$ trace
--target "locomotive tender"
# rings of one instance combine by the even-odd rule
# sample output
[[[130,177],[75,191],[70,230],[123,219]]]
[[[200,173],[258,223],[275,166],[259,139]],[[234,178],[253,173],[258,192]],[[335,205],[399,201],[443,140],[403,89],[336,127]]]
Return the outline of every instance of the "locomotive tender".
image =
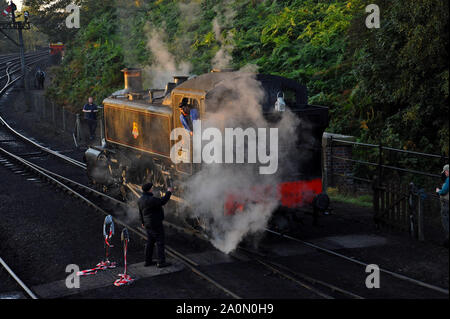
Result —
[[[173,129],[182,127],[179,105],[183,99],[188,100],[191,107],[196,108],[201,120],[217,109],[208,104],[213,96],[217,102],[217,95],[224,91],[224,84],[237,80],[243,74],[239,72],[216,70],[190,79],[186,76],[174,76],[174,82],[169,82],[164,90],[142,90],[141,69],[124,69],[125,89],[114,93],[103,101],[104,139],[101,146],[92,146],[87,149],[84,159],[87,163],[88,175],[92,183],[98,185],[104,191],[120,190],[122,196],[127,197],[127,184],[136,186],[151,181],[155,188],[165,189],[170,186],[174,187],[176,200],[183,202],[182,182],[200,170],[203,164],[192,163],[192,151],[190,163],[173,163],[170,157],[171,147],[177,142],[170,139],[170,134]],[[322,135],[328,124],[328,107],[308,105],[306,87],[286,78],[272,75],[255,74],[254,78],[259,82],[265,94],[261,105],[263,115],[272,120],[281,112],[276,103],[282,91],[286,107],[302,121],[296,129],[298,133],[296,147],[299,154],[307,154],[307,160],[298,165],[297,171],[282,177],[282,182],[277,185],[279,196],[279,206],[284,215],[298,208],[315,202],[315,208],[326,209],[328,205],[328,198],[322,192]],[[224,214],[234,213],[240,206],[238,198],[224,194],[225,201]],[[296,155],[291,153],[290,160],[295,159]],[[290,214],[287,222],[293,221]],[[303,130],[308,130],[308,134],[304,134]]]

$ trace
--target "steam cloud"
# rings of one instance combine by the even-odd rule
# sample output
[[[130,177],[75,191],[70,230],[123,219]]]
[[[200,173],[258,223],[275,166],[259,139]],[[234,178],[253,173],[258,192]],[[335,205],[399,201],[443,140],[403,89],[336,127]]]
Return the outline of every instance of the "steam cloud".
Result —
[[[182,61],[178,63],[173,55],[169,51],[164,41],[165,34],[163,30],[152,27],[149,23],[146,27],[148,38],[147,47],[153,55],[153,61],[152,65],[144,67],[144,72],[147,80],[150,80],[150,87],[163,89],[167,83],[172,81],[174,75],[188,75],[193,67],[188,62]]]
[[[215,127],[222,131],[223,137],[225,128],[274,127],[278,128],[279,145],[284,146],[279,150],[278,159],[284,158],[283,165],[279,165],[277,173],[272,175],[260,175],[257,168],[261,164],[203,164],[201,170],[191,177],[182,185],[185,190],[183,196],[192,209],[187,209],[184,214],[201,217],[207,224],[212,244],[217,248],[226,253],[233,251],[246,235],[260,233],[266,226],[273,212],[277,208],[280,197],[276,186],[291,172],[295,172],[303,159],[307,159],[308,154],[298,154],[295,149],[298,134],[297,129],[301,121],[287,109],[276,124],[269,123],[262,114],[262,103],[265,92],[253,73],[257,71],[257,66],[249,65],[242,69],[240,78],[224,84],[226,91],[233,93],[233,98],[225,101],[218,97],[207,101],[207,107],[217,111],[209,113],[207,119],[202,119],[202,128]],[[144,74],[152,88],[164,88],[167,82],[171,82],[174,75],[188,75],[193,68],[186,62],[178,62],[170,52],[164,40],[166,36],[163,30],[147,24],[146,31],[148,36],[147,47],[153,55],[153,65],[144,68]],[[220,8],[216,7],[217,16],[213,21],[213,30],[220,47],[211,63],[214,68],[230,68],[233,36],[231,32],[222,32],[231,25],[236,14],[230,7],[231,1],[227,0]],[[178,3],[187,20],[186,29],[196,25],[201,8],[196,1]],[[224,215],[224,206],[230,195],[245,201],[245,205],[233,215]],[[133,209],[122,213],[131,220],[138,220],[138,212]],[[298,157],[292,159],[293,154]]]
[[[226,253],[232,252],[247,234],[256,234],[266,227],[273,211],[278,206],[279,196],[277,185],[282,179],[283,173],[293,168],[279,167],[279,171],[272,175],[259,175],[256,168],[258,164],[203,164],[202,169],[188,180],[184,186],[187,191],[184,196],[191,206],[193,214],[200,217],[205,221],[210,232],[212,245]],[[283,148],[277,156],[291,153],[296,142],[295,129],[300,122],[288,109],[282,116],[281,120],[275,125],[268,123],[263,116],[261,103],[264,96],[264,92],[260,84],[255,78],[254,74],[243,72],[241,78],[226,83],[225,92],[233,92],[234,99],[224,101],[220,99],[207,101],[207,108],[213,108],[218,110],[202,121],[202,128],[213,127],[220,129],[224,136],[224,128],[273,127],[278,127],[279,143]],[[244,199],[245,205],[242,211],[238,211],[232,215],[224,215],[224,208],[225,202],[230,195],[236,197],[241,204]]]
[[[214,57],[211,62],[213,68],[223,69],[224,68],[229,68],[232,60],[231,52],[232,52],[234,48],[233,41],[233,34],[229,31],[224,38],[223,34],[223,29],[232,25],[233,20],[236,15],[235,11],[230,8],[231,0],[226,0],[221,3],[220,6],[216,6],[215,9],[217,16],[213,20],[213,30],[215,35],[216,41],[218,41],[220,45],[220,49],[216,53]]]

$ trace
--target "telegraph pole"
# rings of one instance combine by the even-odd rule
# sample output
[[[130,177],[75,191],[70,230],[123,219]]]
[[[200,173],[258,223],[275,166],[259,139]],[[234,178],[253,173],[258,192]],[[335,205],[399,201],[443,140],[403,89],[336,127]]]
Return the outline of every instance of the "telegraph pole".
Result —
[[[19,43],[20,52],[21,66],[22,80],[22,84],[26,91],[28,90],[28,81],[26,81],[26,69],[24,53],[24,46],[22,33],[22,29],[18,29]]]

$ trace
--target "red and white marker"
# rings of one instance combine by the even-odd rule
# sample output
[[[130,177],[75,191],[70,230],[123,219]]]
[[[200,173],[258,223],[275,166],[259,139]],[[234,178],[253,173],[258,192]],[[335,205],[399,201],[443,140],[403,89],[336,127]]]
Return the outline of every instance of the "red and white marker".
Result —
[[[111,215],[107,215],[105,219],[103,227],[103,232],[105,247],[105,261],[102,261],[96,265],[96,267],[89,269],[77,272],[78,276],[88,275],[92,275],[96,274],[99,270],[103,270],[116,268],[116,263],[109,261],[109,249],[113,247],[110,242],[111,239],[114,234],[114,223]]]
[[[127,246],[129,241],[129,237],[128,230],[124,227],[121,234],[121,238],[124,243],[124,272],[123,274],[119,274],[119,279],[117,279],[114,283],[115,286],[119,286],[131,284],[134,280],[132,277],[127,274]]]

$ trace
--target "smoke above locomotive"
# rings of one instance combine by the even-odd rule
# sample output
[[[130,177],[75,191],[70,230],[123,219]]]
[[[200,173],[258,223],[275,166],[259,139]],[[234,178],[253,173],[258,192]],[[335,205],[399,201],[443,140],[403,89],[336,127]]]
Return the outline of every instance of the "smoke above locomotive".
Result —
[[[149,180],[163,192],[168,185],[174,188],[175,202],[166,212],[166,217],[193,221],[206,230],[214,246],[227,253],[233,250],[246,235],[257,233],[265,228],[271,219],[278,227],[285,227],[296,222],[299,207],[310,204],[316,196],[322,192],[321,167],[321,137],[328,123],[328,108],[308,105],[306,87],[286,78],[247,72],[217,71],[190,78],[186,76],[177,76],[162,89],[141,90],[140,69],[125,69],[125,89],[115,93],[104,101],[104,144],[87,149],[86,156],[89,177],[107,191],[119,190],[123,196]]]

